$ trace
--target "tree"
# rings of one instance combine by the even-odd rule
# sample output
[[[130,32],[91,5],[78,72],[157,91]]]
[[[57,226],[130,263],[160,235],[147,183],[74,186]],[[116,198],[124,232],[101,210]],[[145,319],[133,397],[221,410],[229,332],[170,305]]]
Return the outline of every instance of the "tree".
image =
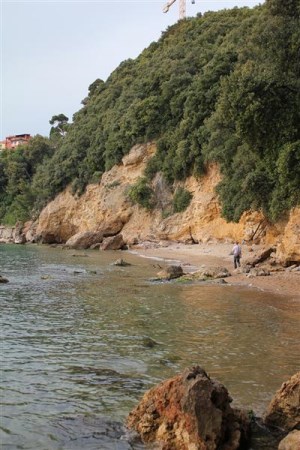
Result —
[[[50,138],[52,138],[55,136],[59,135],[63,138],[66,134],[69,126],[68,122],[69,118],[62,113],[57,115],[52,116],[51,120],[48,122],[52,125],[50,132]]]

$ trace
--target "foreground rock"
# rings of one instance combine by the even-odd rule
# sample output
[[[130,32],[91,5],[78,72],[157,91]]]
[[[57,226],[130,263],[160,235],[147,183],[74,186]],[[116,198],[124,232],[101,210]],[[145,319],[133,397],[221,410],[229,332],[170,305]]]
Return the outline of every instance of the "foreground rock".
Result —
[[[249,428],[249,420],[245,412],[230,407],[231,399],[226,388],[217,381],[210,378],[203,369],[198,366],[185,370],[182,374],[163,382],[146,393],[140,403],[130,414],[127,420],[127,426],[137,431],[144,442],[159,442],[164,450],[217,450],[236,450],[245,444],[248,438]]]
[[[269,426],[281,428],[286,431],[291,431],[295,429],[300,429],[300,372],[298,372],[287,381],[281,387],[276,393],[268,408],[264,418],[265,423]]]
[[[300,430],[295,430],[291,432],[279,443],[278,450],[300,450]]]

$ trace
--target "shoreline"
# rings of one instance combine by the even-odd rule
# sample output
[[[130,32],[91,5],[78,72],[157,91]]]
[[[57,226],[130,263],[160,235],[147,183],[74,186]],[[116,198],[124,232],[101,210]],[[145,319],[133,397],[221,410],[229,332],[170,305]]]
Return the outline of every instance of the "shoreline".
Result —
[[[167,242],[159,245],[152,243],[146,243],[130,247],[129,252],[142,257],[159,260],[163,262],[167,265],[181,265],[185,273],[195,272],[205,267],[224,267],[229,270],[231,276],[226,278],[226,282],[233,286],[240,286],[290,297],[296,300],[300,300],[300,272],[291,272],[283,268],[279,271],[272,271],[269,276],[258,276],[250,278],[244,273],[234,273],[233,258],[230,253],[234,244],[230,243],[213,243],[187,244]],[[264,247],[261,245],[251,245],[253,246],[242,245],[242,258],[241,263],[253,254],[253,250],[258,251]]]

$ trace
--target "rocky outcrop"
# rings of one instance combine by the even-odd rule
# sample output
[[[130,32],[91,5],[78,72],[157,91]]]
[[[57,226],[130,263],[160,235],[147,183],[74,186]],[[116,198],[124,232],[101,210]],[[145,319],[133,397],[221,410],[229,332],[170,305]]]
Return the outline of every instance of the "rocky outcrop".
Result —
[[[280,389],[277,391],[268,408],[264,418],[265,423],[269,426],[277,427],[287,431],[290,431],[294,429],[300,429],[300,372],[298,372],[282,385]]]
[[[190,177],[183,182],[178,182],[171,186],[167,185],[160,173],[152,181],[152,188],[155,196],[156,208],[150,212],[132,203],[128,196],[128,190],[142,176],[147,163],[155,153],[156,147],[154,143],[135,145],[128,155],[124,156],[121,163],[102,175],[99,183],[89,185],[82,196],[73,195],[70,188],[61,193],[43,209],[38,220],[34,240],[44,243],[65,243],[73,236],[80,233],[103,231],[103,236],[114,235],[122,231],[123,239],[128,245],[144,241],[160,241],[165,240],[187,242],[207,242],[211,240],[250,241],[254,236],[270,247],[277,244],[276,258],[281,262],[300,263],[299,225],[300,221],[300,208],[295,208],[286,219],[274,225],[267,224],[261,212],[248,212],[243,214],[239,223],[227,223],[221,216],[221,210],[215,189],[221,178],[220,172],[217,165],[213,164],[207,167],[206,175],[199,179]],[[193,196],[190,205],[181,213],[172,214],[172,192],[179,186],[187,189]],[[25,240],[33,240],[29,230]]]
[[[272,247],[265,248],[263,249],[258,253],[253,255],[244,262],[245,265],[248,265],[253,267],[258,264],[264,261],[268,258],[269,258],[271,254],[275,251],[276,251],[276,248]]]
[[[10,227],[0,226],[0,242],[5,243],[10,243],[14,242],[14,237],[15,227]]]
[[[277,250],[276,255],[277,260],[282,263],[300,263],[300,208],[296,208],[291,211],[289,216],[289,220],[286,226]]]
[[[231,399],[226,388],[217,381],[210,378],[203,369],[197,366],[186,370],[182,374],[163,382],[146,393],[139,404],[129,415],[127,422],[128,427],[137,431],[144,442],[159,442],[162,449],[183,450],[236,450],[248,439],[249,421],[247,415],[239,410],[233,409],[230,405]]]
[[[23,223],[19,222],[13,227],[10,227],[0,226],[0,243],[8,243],[21,244],[25,244],[27,241],[24,230],[25,225]]]

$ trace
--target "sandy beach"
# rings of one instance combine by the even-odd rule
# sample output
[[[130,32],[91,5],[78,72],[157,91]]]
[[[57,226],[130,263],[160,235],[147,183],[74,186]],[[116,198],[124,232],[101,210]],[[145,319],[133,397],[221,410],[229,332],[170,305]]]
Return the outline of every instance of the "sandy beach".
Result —
[[[180,243],[168,243],[157,245],[150,243],[136,246],[131,249],[133,252],[142,256],[162,260],[161,264],[169,265],[173,264],[182,265],[184,272],[191,272],[209,267],[226,267],[232,275],[225,280],[232,285],[239,285],[270,292],[291,297],[296,300],[300,300],[300,271],[295,272],[291,272],[283,268],[282,270],[271,272],[270,276],[260,276],[249,278],[245,273],[234,273],[233,258],[230,253],[234,244],[230,243],[213,243],[188,245]],[[263,246],[257,245],[248,246],[243,244],[242,249],[242,258],[241,263],[249,257],[255,252],[263,248]]]

